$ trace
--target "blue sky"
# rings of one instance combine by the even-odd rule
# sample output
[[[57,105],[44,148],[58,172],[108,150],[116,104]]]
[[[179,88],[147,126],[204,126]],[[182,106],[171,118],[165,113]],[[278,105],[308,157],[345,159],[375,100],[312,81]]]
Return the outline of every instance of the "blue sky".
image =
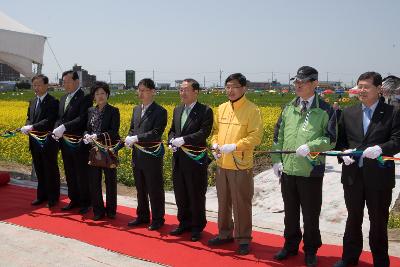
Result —
[[[320,73],[320,80],[339,80],[350,84],[363,72],[371,70],[378,71],[384,76],[391,74],[400,75],[400,0],[376,1],[368,0],[306,1],[281,1],[257,0],[241,1],[231,0],[175,1],[158,1],[154,0],[138,1],[117,0],[113,1],[47,1],[10,0],[2,3],[1,11],[34,30],[47,36],[63,70],[70,69],[74,63],[81,65],[100,80],[110,81],[110,71],[112,82],[125,82],[125,69],[137,70],[137,80],[146,77],[151,77],[154,69],[156,82],[172,82],[177,79],[192,77],[207,85],[219,83],[219,70],[222,70],[222,81],[232,72],[242,72],[250,81],[267,81],[273,78],[286,84],[290,72],[292,76],[301,65],[313,65]],[[46,43],[43,72],[53,81],[61,72],[49,48]]]

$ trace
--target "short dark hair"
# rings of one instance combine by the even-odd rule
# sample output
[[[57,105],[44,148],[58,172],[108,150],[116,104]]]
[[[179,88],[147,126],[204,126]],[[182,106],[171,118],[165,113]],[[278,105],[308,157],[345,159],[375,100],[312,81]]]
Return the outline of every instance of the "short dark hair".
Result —
[[[109,86],[106,82],[98,81],[91,87],[90,93],[93,98],[94,96],[96,91],[101,88],[106,92],[107,96],[107,99],[110,95],[110,91]]]
[[[138,88],[141,84],[142,85],[147,88],[152,89],[156,89],[155,84],[153,80],[149,78],[145,78],[141,80],[140,80],[138,84]]]
[[[240,84],[242,86],[246,86],[247,84],[247,80],[245,76],[243,74],[239,73],[235,73],[230,75],[226,78],[225,82],[225,86],[228,82],[235,80],[237,80]]]
[[[64,77],[65,76],[71,74],[72,74],[72,79],[75,80],[79,80],[79,76],[77,72],[72,70],[70,70],[63,72],[62,77],[63,79]]]
[[[193,89],[193,90],[200,91],[200,85],[195,79],[191,78],[187,78],[182,81],[189,83],[190,83]]]
[[[360,75],[357,81],[357,85],[359,82],[359,81],[364,80],[372,79],[373,81],[374,86],[381,86],[382,84],[382,77],[379,73],[370,71],[371,72],[366,72]]]
[[[48,84],[49,80],[48,77],[42,74],[38,74],[40,75],[35,75],[31,80],[32,82],[37,79],[42,79],[42,80],[44,84]]]

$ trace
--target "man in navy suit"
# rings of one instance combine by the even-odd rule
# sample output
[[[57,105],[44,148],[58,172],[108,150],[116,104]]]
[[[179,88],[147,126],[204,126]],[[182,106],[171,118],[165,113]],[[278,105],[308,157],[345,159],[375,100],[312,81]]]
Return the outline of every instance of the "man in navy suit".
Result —
[[[125,144],[132,148],[132,165],[137,195],[138,206],[136,211],[137,215],[136,219],[129,222],[127,226],[135,226],[150,223],[150,212],[149,201],[150,199],[152,223],[148,228],[150,230],[157,230],[164,225],[165,205],[165,198],[163,172],[163,154],[148,154],[133,145],[138,142],[145,147],[151,147],[160,142],[167,123],[167,111],[153,100],[156,93],[155,85],[153,80],[146,78],[138,82],[138,94],[141,104],[136,106],[133,110],[130,128],[128,135],[125,139]],[[156,149],[148,148],[151,151]]]
[[[81,137],[86,129],[88,113],[88,108],[94,104],[91,95],[85,95],[80,86],[78,73],[74,71],[67,71],[62,74],[63,85],[67,93],[61,97],[58,113],[58,117],[53,132],[53,137],[58,140],[65,134]],[[88,175],[88,160],[89,148],[81,143],[76,147],[71,147],[64,141],[60,141],[61,150],[68,189],[68,197],[72,201],[61,210],[69,210],[80,206],[80,213],[84,214],[88,212],[90,205],[89,178]]]
[[[387,227],[390,205],[392,197],[392,190],[395,185],[395,167],[393,161],[386,161],[383,167],[377,160],[380,155],[391,156],[400,152],[400,114],[398,109],[381,101],[380,97],[382,82],[381,74],[374,72],[366,72],[358,78],[357,85],[360,90],[359,98],[362,103],[346,108],[343,112],[339,123],[337,149],[346,152],[357,150],[363,150],[362,157],[353,157],[346,156],[342,157],[342,175],[341,180],[343,185],[345,202],[348,212],[348,216],[343,241],[343,250],[342,259],[336,263],[334,267],[343,267],[357,264],[361,253],[363,244],[362,231],[362,225],[365,205],[367,205],[370,222],[369,242],[373,258],[374,266],[384,267],[389,265]]]
[[[207,222],[205,211],[207,184],[208,180],[207,167],[210,161],[207,155],[200,159],[196,160],[188,156],[183,149],[199,150],[207,146],[206,140],[211,133],[213,122],[213,113],[211,108],[197,101],[200,90],[200,86],[198,82],[193,79],[185,79],[182,84],[180,90],[180,96],[183,103],[175,108],[173,114],[173,120],[169,131],[168,138],[173,150],[173,181],[175,197],[178,210],[178,216],[179,226],[170,232],[171,235],[180,235],[187,231],[191,232],[191,241],[197,241],[201,239],[201,234]],[[192,151],[191,153],[197,153]]]
[[[39,205],[48,200],[47,207],[51,208],[56,205],[59,199],[60,193],[60,176],[57,159],[58,151],[58,146],[52,138],[47,138],[44,144],[42,145],[35,140],[32,136],[29,136],[29,148],[31,152],[36,174],[38,179],[37,196],[35,200],[30,204],[35,205]],[[32,131],[35,131],[44,133],[52,131],[56,120],[59,102],[52,96],[48,92],[48,77],[42,75],[38,75],[32,78],[32,86],[37,96],[31,100],[28,108],[26,125],[21,128],[22,133],[27,134]]]

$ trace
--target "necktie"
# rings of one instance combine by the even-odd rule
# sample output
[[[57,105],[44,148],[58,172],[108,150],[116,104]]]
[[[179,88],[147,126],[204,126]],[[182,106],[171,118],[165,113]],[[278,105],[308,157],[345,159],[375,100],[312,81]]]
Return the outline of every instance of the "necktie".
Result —
[[[37,103],[37,104],[34,111],[34,118],[36,119],[40,112],[41,108],[41,101],[39,97]]]
[[[145,107],[144,106],[143,104],[142,106],[141,114],[141,118],[142,118],[146,111]]]
[[[182,130],[187,119],[189,114],[189,108],[187,107],[185,107],[183,113],[182,112],[181,123],[181,130]]]
[[[307,109],[308,101],[304,100],[302,102],[302,106],[301,113],[303,113],[307,111]]]
[[[71,94],[68,94],[67,98],[66,99],[64,107],[64,112],[66,110],[69,104],[72,97]]]
[[[364,121],[363,119],[363,125],[364,135],[365,135],[368,129],[368,125],[369,126],[372,115],[372,110],[370,108],[366,107],[364,110],[364,112],[366,116],[368,119],[368,121]],[[363,159],[361,156],[358,163],[359,168],[360,167],[364,166],[363,165]]]
[[[372,115],[372,110],[370,108],[366,107],[364,110],[364,112],[366,116],[368,119],[368,121],[364,121],[365,125],[363,125],[364,127],[363,126],[364,130],[364,134],[366,134],[368,128]]]

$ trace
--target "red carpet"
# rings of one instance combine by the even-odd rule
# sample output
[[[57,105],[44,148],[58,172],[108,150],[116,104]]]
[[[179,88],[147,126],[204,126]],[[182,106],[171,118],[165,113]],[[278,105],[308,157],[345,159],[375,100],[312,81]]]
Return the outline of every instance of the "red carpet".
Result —
[[[51,211],[43,206],[38,208],[30,205],[36,194],[35,190],[13,185],[0,186],[0,220],[62,236],[67,237],[124,254],[152,261],[174,266],[250,266],[263,264],[263,266],[303,266],[303,253],[284,262],[273,261],[273,254],[283,245],[283,238],[276,235],[258,232],[253,232],[253,238],[251,254],[246,256],[239,256],[234,253],[237,246],[233,243],[217,249],[207,247],[207,240],[217,232],[217,224],[209,222],[205,231],[201,242],[192,242],[188,241],[191,234],[187,233],[181,237],[168,236],[168,232],[177,226],[177,220],[175,216],[167,216],[165,226],[158,231],[148,231],[146,227],[132,229],[127,227],[127,222],[135,217],[135,209],[119,206],[116,220],[106,220],[97,222],[91,221],[93,213],[83,216],[68,212],[61,212],[60,207],[66,203],[65,197],[58,207],[54,207]],[[341,257],[341,246],[325,245],[318,251],[319,261],[319,266],[330,266]],[[370,253],[364,252],[361,257],[359,266],[372,266],[372,257]],[[391,257],[391,266],[400,266],[400,258]]]

